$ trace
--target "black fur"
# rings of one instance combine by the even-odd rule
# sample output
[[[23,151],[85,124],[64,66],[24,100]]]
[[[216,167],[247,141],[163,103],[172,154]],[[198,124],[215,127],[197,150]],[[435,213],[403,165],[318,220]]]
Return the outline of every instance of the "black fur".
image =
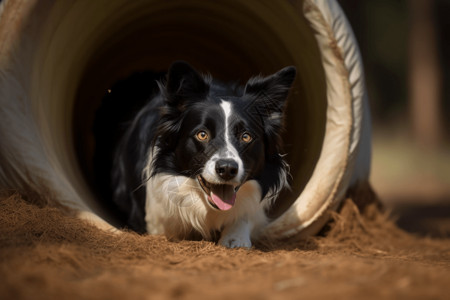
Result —
[[[201,75],[185,62],[175,62],[170,68],[165,83],[159,82],[160,92],[151,99],[136,115],[118,144],[115,152],[111,180],[113,201],[127,217],[127,223],[130,228],[138,232],[145,232],[145,180],[143,171],[147,164],[150,153],[155,147],[160,150],[153,156],[152,175],[163,173],[186,176],[193,178],[201,172],[205,163],[218,149],[222,149],[225,142],[221,133],[225,131],[223,120],[224,116],[220,104],[223,99],[233,104],[233,118],[229,125],[232,134],[237,137],[249,131],[254,139],[251,143],[244,143],[237,138],[232,140],[233,146],[237,149],[245,167],[245,180],[256,179],[262,188],[264,195],[271,191],[276,193],[285,185],[279,175],[285,171],[286,165],[281,157],[282,145],[279,135],[283,125],[282,120],[284,104],[296,74],[295,67],[288,67],[268,77],[255,77],[249,80],[245,87],[234,85],[224,85]],[[212,138],[207,144],[195,139],[195,133],[201,130],[206,130]]]

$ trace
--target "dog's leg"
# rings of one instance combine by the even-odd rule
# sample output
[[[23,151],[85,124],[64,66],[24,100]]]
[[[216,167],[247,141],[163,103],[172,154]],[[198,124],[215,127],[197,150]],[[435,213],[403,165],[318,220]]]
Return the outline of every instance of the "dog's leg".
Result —
[[[238,247],[247,248],[251,248],[252,244],[250,238],[253,225],[245,218],[236,222],[225,227],[221,233],[221,237],[218,244],[231,248],[240,248]]]
[[[241,187],[238,195],[241,201],[238,201],[233,209],[244,212],[241,216],[237,218],[235,222],[226,224],[222,231],[220,241],[219,239],[219,244],[230,248],[236,248],[240,247],[245,248],[251,248],[252,244],[250,240],[254,240],[258,239],[259,235],[263,228],[267,225],[268,221],[264,208],[265,201],[261,202],[261,189],[258,183],[254,180],[250,180]]]

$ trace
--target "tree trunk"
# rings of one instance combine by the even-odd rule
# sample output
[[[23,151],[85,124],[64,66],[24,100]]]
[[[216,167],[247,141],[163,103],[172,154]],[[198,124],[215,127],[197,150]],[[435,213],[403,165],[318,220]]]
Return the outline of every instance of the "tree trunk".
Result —
[[[434,148],[439,146],[443,140],[443,132],[441,114],[441,82],[442,73],[438,57],[436,30],[434,15],[435,0],[410,0],[410,25],[409,48],[409,81],[410,103],[410,116],[412,124],[413,135],[416,141],[422,146],[426,148]]]

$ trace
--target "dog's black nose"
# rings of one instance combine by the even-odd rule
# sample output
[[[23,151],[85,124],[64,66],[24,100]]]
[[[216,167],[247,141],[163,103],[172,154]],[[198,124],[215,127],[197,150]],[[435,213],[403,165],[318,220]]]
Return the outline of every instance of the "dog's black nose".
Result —
[[[238,171],[238,164],[234,160],[228,159],[221,159],[216,162],[216,167],[215,165],[216,172],[221,178],[225,180],[229,180],[233,178],[237,175]]]

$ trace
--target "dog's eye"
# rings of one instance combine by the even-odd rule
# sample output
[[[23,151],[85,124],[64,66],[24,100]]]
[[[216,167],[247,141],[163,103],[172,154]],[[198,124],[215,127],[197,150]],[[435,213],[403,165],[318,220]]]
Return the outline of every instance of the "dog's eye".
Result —
[[[244,132],[241,136],[241,140],[246,143],[250,143],[251,142],[253,138],[252,137],[248,132]]]
[[[199,131],[196,135],[196,138],[200,141],[207,141],[209,137],[207,133],[208,132],[203,131]]]

